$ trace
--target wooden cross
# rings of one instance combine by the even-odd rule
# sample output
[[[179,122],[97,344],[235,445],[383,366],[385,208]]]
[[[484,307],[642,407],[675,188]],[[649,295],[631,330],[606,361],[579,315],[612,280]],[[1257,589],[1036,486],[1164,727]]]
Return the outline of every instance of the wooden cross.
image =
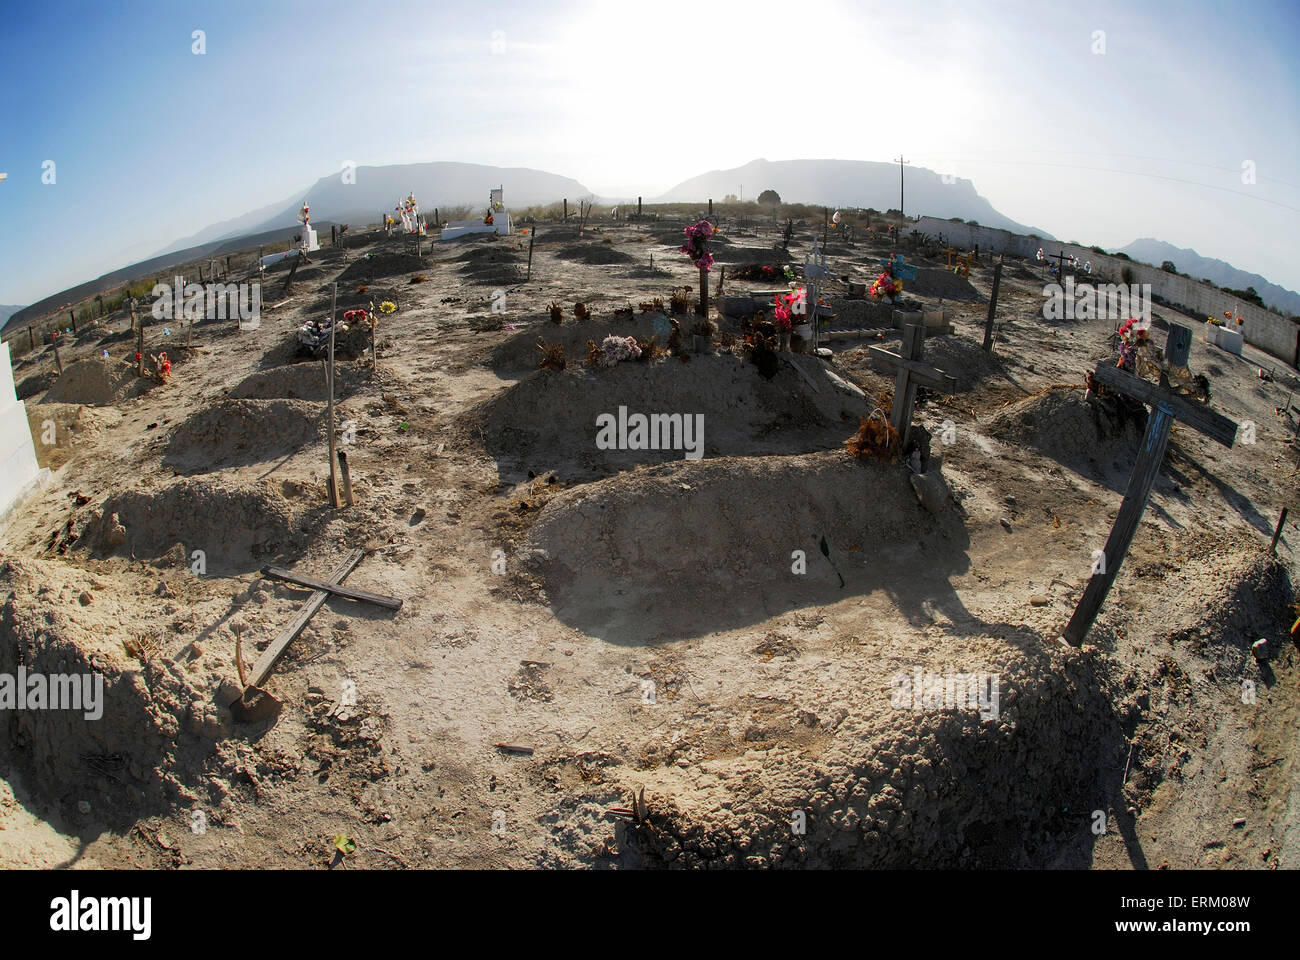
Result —
[[[248,680],[248,690],[265,693],[257,689],[267,681],[276,663],[290,645],[301,633],[332,594],[394,610],[402,608],[401,600],[343,586],[343,582],[365,556],[361,549],[353,549],[332,572],[326,581],[292,573],[282,568],[269,566],[262,569],[263,575],[312,589],[313,592],[307,602],[285,629],[281,631],[266,649],[253,667]]]
[[[898,354],[877,346],[869,347],[869,355],[897,369],[897,376],[890,423],[900,433],[900,446],[905,449],[910,429],[917,385],[921,384],[940,391],[951,392],[957,387],[955,379],[938,369],[920,362],[923,350],[924,330],[920,325],[910,324],[903,326],[903,340]]]
[[[1058,262],[1058,268],[1056,272],[1057,280],[1062,282],[1063,278],[1063,263],[1067,256],[1062,251],[1055,255],[1046,255],[1044,259],[1047,260],[1056,259]]]
[[[1076,646],[1081,644],[1116,578],[1121,564],[1131,543],[1166,451],[1173,420],[1178,419],[1227,447],[1233,447],[1238,426],[1235,422],[1176,393],[1164,384],[1153,384],[1115,366],[1103,363],[1096,369],[1093,378],[1096,383],[1151,405],[1151,412],[1136,463],[1116,519],[1093,574],[1063,635],[1066,641]],[[1164,354],[1167,364],[1174,368],[1186,367],[1193,334],[1188,327],[1171,323]]]

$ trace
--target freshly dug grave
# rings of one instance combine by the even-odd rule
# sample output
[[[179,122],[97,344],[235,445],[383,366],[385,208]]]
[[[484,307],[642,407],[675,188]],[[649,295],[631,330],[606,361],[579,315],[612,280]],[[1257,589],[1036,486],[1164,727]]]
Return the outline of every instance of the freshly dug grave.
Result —
[[[91,406],[108,406],[145,393],[159,384],[154,379],[137,377],[134,364],[94,357],[77,361],[68,365],[42,399],[41,403],[73,403]]]
[[[151,648],[166,627],[140,608],[137,596],[115,593],[112,587],[67,564],[9,557],[0,562],[0,584],[9,596],[0,612],[0,673],[15,674],[20,663],[28,673],[73,677],[84,693],[84,677],[91,677],[91,698],[95,698],[94,674],[103,678],[95,709],[0,710],[0,754],[30,773],[29,782],[50,794],[48,798],[74,810],[77,802],[87,803],[98,820],[113,819],[112,809],[160,808],[164,797],[156,769],[169,753],[179,752],[176,741],[183,728],[202,729],[203,708],[187,690],[191,683],[180,663],[152,669],[132,658]]]
[[[188,566],[194,549],[204,551],[208,574],[234,575],[258,569],[269,561],[293,562],[306,549],[314,519],[319,519],[321,499],[310,497],[311,489],[298,489],[293,504],[286,499],[284,486],[267,481],[238,486],[205,478],[190,478],[149,490],[131,490],[109,496],[98,510],[91,511],[77,545],[104,554],[118,551],[160,567],[179,565]],[[303,504],[314,503],[318,508],[314,518]]]
[[[738,458],[728,457],[650,467],[563,492],[547,503],[526,535],[526,562],[545,588],[559,616],[603,632],[634,610],[650,624],[688,616],[699,625],[763,619],[766,602],[826,600],[877,588],[879,571],[864,570],[864,562],[920,541],[943,545],[927,552],[928,573],[963,567],[964,528],[954,510],[932,516],[919,507],[904,465],[851,459],[843,449],[799,456]],[[806,551],[807,573],[792,575],[793,550]],[[830,556],[819,555],[823,537]]]
[[[968,392],[993,378],[1001,377],[1005,369],[1005,361],[1001,356],[984,352],[981,344],[968,337],[952,334],[926,337],[923,345],[922,362],[936,367],[957,380],[956,392]],[[873,360],[873,366],[882,372],[889,369]],[[896,343],[890,349],[897,349]]]
[[[391,252],[378,250],[361,257],[347,267],[336,279],[340,291],[380,278],[392,277],[402,274],[428,273],[430,269],[430,262],[427,256],[417,256],[413,253]],[[426,249],[429,241],[424,241]]]
[[[628,254],[615,248],[611,244],[599,243],[592,244],[575,244],[564,247],[555,252],[555,256],[559,259],[593,265],[625,264],[634,262],[635,258]]]
[[[597,418],[604,413],[618,417],[620,405],[630,414],[681,414],[685,418],[703,414],[703,457],[800,453],[839,446],[857,427],[866,399],[832,380],[814,358],[786,354],[772,380],[763,379],[754,365],[728,353],[717,356],[694,356],[687,364],[672,358],[649,363],[627,362],[608,369],[574,365],[562,372],[538,371],[469,413],[465,422],[473,432],[480,424],[487,449],[497,461],[501,476],[554,470],[567,479],[602,476],[642,464],[684,459],[684,450],[601,450],[596,448]]]
[[[0,560],[0,588],[8,597],[0,611],[0,673],[13,674],[20,662],[27,672],[81,677],[102,676],[98,719],[87,719],[84,710],[0,710],[0,762],[23,771],[41,799],[58,805],[66,821],[98,834],[106,825],[125,832],[144,817],[181,813],[187,822],[189,809],[228,810],[232,794],[251,801],[259,778],[296,775],[297,765],[275,753],[250,760],[245,740],[255,728],[234,725],[228,706],[241,693],[233,660],[236,630],[242,631],[244,657],[248,660],[290,620],[305,594],[259,578],[233,599],[229,591],[184,569],[165,576],[166,589],[154,597],[157,576],[144,582],[97,576],[65,562],[8,557]],[[291,662],[320,640],[311,625],[286,656]],[[289,684],[274,676],[268,684],[280,697],[289,697]]]
[[[229,396],[233,399],[283,399],[325,402],[329,399],[323,362],[305,362],[282,366],[252,374],[231,389]],[[361,368],[346,364],[335,366],[335,398],[339,399],[355,392],[365,380],[368,372]]]
[[[1057,386],[1013,404],[993,417],[987,427],[988,434],[1008,444],[1028,446],[1083,475],[1103,477],[1115,471],[1127,472],[1135,459],[1146,424],[1146,407],[1120,398],[1085,400],[1083,390],[1077,387]]]
[[[324,439],[323,408],[319,403],[297,400],[227,399],[197,410],[173,430],[163,455],[163,465],[186,472],[206,472],[224,467],[276,460],[292,455],[305,445]]]
[[[965,277],[947,270],[934,268],[918,268],[916,280],[904,283],[905,290],[915,294],[946,299],[973,300],[980,300],[984,299]]]
[[[504,246],[495,245],[470,249],[456,259],[462,263],[460,270],[463,277],[471,282],[484,284],[511,283],[522,280],[524,276],[521,258],[514,250]]]
[[[1088,810],[1106,809],[1118,790],[1124,759],[1122,692],[1111,678],[1113,666],[1101,653],[1037,644],[1032,638],[977,635],[911,648],[886,647],[870,662],[843,666],[841,684],[818,683],[811,674],[800,687],[783,684],[768,694],[775,702],[753,701],[741,756],[711,758],[683,767],[669,763],[625,777],[628,786],[644,787],[649,814],[646,822],[632,829],[646,864],[681,867],[924,868],[1043,866],[1064,846],[1077,842]],[[895,682],[919,669],[931,674],[996,673],[999,691],[998,715],[984,718],[978,709],[904,708],[891,705]],[[815,750],[773,745],[783,732],[802,727],[833,733],[830,743]],[[801,812],[803,834],[791,829]]]

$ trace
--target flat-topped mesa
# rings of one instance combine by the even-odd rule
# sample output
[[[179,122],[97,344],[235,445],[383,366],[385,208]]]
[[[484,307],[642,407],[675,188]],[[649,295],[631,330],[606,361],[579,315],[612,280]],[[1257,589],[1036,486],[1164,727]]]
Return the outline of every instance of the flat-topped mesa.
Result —
[[[503,206],[503,186],[491,190],[488,212],[480,219],[453,221],[444,226],[440,239],[445,241],[473,234],[488,234],[509,235],[512,231],[512,223],[509,211]]]

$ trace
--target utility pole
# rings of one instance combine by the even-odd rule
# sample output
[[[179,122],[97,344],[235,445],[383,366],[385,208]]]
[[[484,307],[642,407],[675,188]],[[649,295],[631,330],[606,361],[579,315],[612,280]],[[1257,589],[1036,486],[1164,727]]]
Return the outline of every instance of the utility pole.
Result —
[[[905,216],[904,197],[904,164],[911,162],[905,161],[901,153],[898,158],[894,158],[900,165],[900,215]]]

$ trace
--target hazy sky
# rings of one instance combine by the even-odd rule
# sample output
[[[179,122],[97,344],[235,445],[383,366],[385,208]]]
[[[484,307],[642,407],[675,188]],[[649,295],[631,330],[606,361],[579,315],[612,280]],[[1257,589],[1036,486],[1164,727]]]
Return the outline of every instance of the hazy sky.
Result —
[[[902,152],[920,166],[965,177],[1004,215],[1068,239],[1112,248],[1153,236],[1300,289],[1300,129],[1300,3],[1005,3],[665,0],[406,2],[33,2],[0,2],[0,221],[0,303],[28,303],[153,253],[182,236],[293,195],[349,160],[361,165],[443,160],[532,167],[575,178],[603,196],[654,196],[685,178],[762,157],[890,160]],[[194,30],[205,30],[206,54],[192,53]],[[42,183],[43,162],[54,161],[55,184]],[[1243,163],[1254,164],[1255,183],[1243,183]]]

